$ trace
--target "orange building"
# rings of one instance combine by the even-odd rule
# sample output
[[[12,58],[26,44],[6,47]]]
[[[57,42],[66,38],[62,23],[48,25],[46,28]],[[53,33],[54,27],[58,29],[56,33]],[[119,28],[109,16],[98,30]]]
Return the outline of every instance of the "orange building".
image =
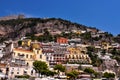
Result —
[[[57,37],[57,43],[62,44],[68,44],[68,39],[63,37],[59,37],[58,39]]]

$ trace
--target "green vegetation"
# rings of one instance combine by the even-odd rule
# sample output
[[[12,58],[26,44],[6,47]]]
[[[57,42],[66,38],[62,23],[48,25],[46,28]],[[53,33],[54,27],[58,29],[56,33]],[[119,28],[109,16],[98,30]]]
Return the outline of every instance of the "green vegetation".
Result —
[[[54,70],[58,70],[57,71],[59,77],[60,72],[65,72],[65,66],[62,65],[62,64],[58,64],[54,66]]]
[[[99,58],[98,57],[97,53],[96,55],[95,52],[96,51],[95,48],[96,47],[90,46],[88,47],[87,48],[87,53],[91,59],[92,60],[92,64],[93,66],[97,66],[97,67],[101,65],[103,61]]]
[[[100,73],[97,72],[90,68],[86,68],[85,70],[84,68],[84,72],[85,72],[91,75],[91,77],[94,77],[99,78],[101,76]]]
[[[76,71],[74,70],[66,74],[68,76],[69,80],[75,80],[79,74],[80,73]]]
[[[83,25],[75,23],[73,23],[69,21],[58,18],[59,19],[53,18],[49,18],[44,19],[38,18],[28,18],[24,19],[10,20],[4,21],[0,21],[0,25],[6,28],[8,26],[10,29],[7,30],[13,30],[12,31],[10,34],[9,31],[8,31],[7,35],[3,36],[0,37],[0,42],[2,42],[7,39],[10,38],[17,38],[17,39],[22,37],[25,36],[28,38],[30,38],[32,40],[37,40],[41,42],[51,42],[54,41],[55,43],[58,37],[62,37],[70,39],[79,38],[81,39],[81,43],[93,45],[94,44],[100,46],[101,46],[101,49],[99,50],[103,56],[107,53],[106,52],[110,53],[112,54],[111,58],[114,59],[116,59],[120,64],[120,49],[116,48],[112,48],[108,50],[104,49],[102,49],[103,45],[102,47],[102,42],[109,42],[111,45],[114,41],[116,44],[116,42],[120,43],[120,34],[119,34],[115,37],[111,34],[107,32],[103,33],[97,33],[87,32],[80,34],[82,33],[73,33],[72,30],[82,30],[87,31],[87,27]],[[46,63],[41,61],[35,61],[33,64],[34,68],[37,74],[38,73],[42,75],[51,76],[52,76],[57,73],[54,72],[49,70],[48,71],[48,67]],[[99,67],[103,62],[98,56],[96,53],[99,51],[93,46],[88,46],[87,49],[87,53],[91,59],[92,63],[90,63],[94,66]],[[65,67],[59,64],[54,67],[55,71],[56,69],[58,73],[58,76],[60,72],[65,72]],[[86,72],[90,74],[98,75],[99,74],[90,69],[85,69],[85,73]],[[72,78],[71,79],[76,77],[75,71],[71,71],[73,72],[67,73],[67,75]],[[53,35],[49,32],[51,31],[55,31],[58,30],[62,32],[61,34],[57,34]],[[71,63],[84,64],[81,62],[76,61],[78,62],[69,62],[67,63]],[[18,41],[18,46],[21,46],[22,42],[23,41]],[[104,76],[109,75],[108,73],[105,73]],[[39,33],[41,34],[37,36],[34,34],[39,34]],[[95,29],[96,28],[89,28],[91,29]],[[98,31],[100,30],[98,30],[96,29]],[[52,30],[53,29],[55,30]],[[93,36],[95,37],[92,37]]]
[[[44,23],[48,22],[55,21],[55,20],[60,22],[62,24],[68,26],[75,26],[80,29],[85,29],[86,26],[81,24],[73,23],[67,20],[64,20],[60,18],[48,18],[44,19],[40,18],[27,18],[23,19],[15,19],[4,21],[0,21],[0,25],[8,25],[13,26],[21,24],[25,24],[26,25],[27,23],[27,26],[32,27],[36,25],[38,23]],[[59,25],[57,22],[56,25]]]
[[[87,33],[84,33],[80,35],[82,38],[86,40],[90,40],[91,38],[91,33],[89,32],[85,32]]]
[[[41,75],[51,76],[55,76],[53,75],[58,74],[56,72],[48,70],[43,70],[41,73]]]
[[[21,46],[22,45],[22,41],[20,41],[22,40],[18,41],[18,46]]]
[[[119,33],[116,37],[115,36],[113,40],[116,42],[120,43],[120,35]]]
[[[44,41],[42,42],[52,41],[56,41],[56,37],[57,35],[52,36],[51,34],[46,34],[47,33],[45,30],[44,34],[45,33],[44,35],[36,37],[35,35],[34,37],[34,34],[43,33],[43,31],[42,33],[43,29],[47,28],[52,31],[54,31],[54,29],[60,30],[62,32],[63,30],[63,32],[67,31],[70,32],[74,27],[75,29],[78,28],[76,29],[86,30],[86,27],[88,27],[80,24],[74,23],[73,23],[69,21],[58,18],[48,18],[44,19],[38,18],[26,18],[22,19],[17,19],[2,21],[0,21],[0,24],[1,26],[11,28],[8,30],[15,30],[11,32],[9,31],[7,31],[11,33],[6,35],[8,36],[4,36],[0,38],[0,41],[3,41],[10,38],[16,39],[14,38],[20,38],[22,36],[26,36],[31,39],[33,40]],[[80,35],[72,33],[64,33],[66,34],[62,34],[59,36],[63,36],[63,37],[71,39],[73,37],[79,37]],[[58,27],[61,26],[62,24],[63,28]],[[40,23],[40,27],[39,25]],[[37,25],[37,29],[36,27]],[[25,30],[27,31],[24,31]]]
[[[14,77],[19,78],[26,78],[27,79],[31,77],[28,75],[18,75]]]
[[[108,38],[109,36],[109,38],[114,36],[110,33],[106,32],[104,33],[106,38]]]
[[[36,73],[39,73],[39,75],[42,74],[42,73],[47,71],[48,69],[48,67],[46,63],[41,61],[37,61],[33,62],[33,68],[35,69]]]
[[[115,74],[114,73],[110,73],[106,72],[103,74],[103,77],[108,78],[115,78]]]
[[[38,41],[45,42],[49,42],[53,41],[53,37],[50,33],[47,28],[45,29],[44,30],[44,31],[43,35],[38,37],[38,39],[37,37]]]
[[[92,37],[92,40],[97,41],[101,40],[103,38],[100,36],[98,37]]]
[[[114,49],[110,50],[111,55],[112,54],[111,58],[116,59],[119,64],[120,60],[120,50],[115,49],[117,48],[112,48]]]
[[[106,54],[106,49],[102,49],[102,52],[101,52],[103,56]]]
[[[71,32],[69,33],[62,32],[61,34],[51,35],[47,28],[43,30],[45,31],[44,32],[43,35],[37,36],[32,35],[34,34],[27,33],[26,36],[27,37],[31,39],[32,40],[37,40],[41,42],[49,42],[53,41],[56,42],[57,38],[58,37],[62,37],[70,39],[73,38],[78,38],[79,36],[79,35]]]
[[[86,68],[85,70],[84,68],[84,72],[91,74],[95,72],[94,70],[90,68]]]
[[[37,74],[38,73],[40,74],[38,75],[39,77],[41,73],[41,75],[50,76],[55,76],[53,75],[58,74],[56,72],[49,70],[47,64],[44,62],[40,61],[36,61],[33,63],[33,67]],[[42,77],[43,76],[41,76],[41,77]]]

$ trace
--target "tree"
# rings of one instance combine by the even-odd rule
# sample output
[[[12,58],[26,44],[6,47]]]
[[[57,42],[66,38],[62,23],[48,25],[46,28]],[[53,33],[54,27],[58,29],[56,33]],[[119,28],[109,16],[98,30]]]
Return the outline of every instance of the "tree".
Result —
[[[116,76],[114,75],[116,74],[112,73],[105,72],[103,75],[103,77],[110,78],[114,78]]]
[[[96,78],[101,78],[101,73],[99,72],[94,72],[95,79]]]
[[[68,78],[72,80],[74,80],[75,76],[76,77],[72,72],[68,72],[70,73],[67,73]]]
[[[94,46],[90,46],[86,47],[87,49],[87,53],[89,56],[92,62],[92,65],[95,66],[100,66],[102,64],[102,60],[99,58],[97,54],[95,54],[96,49],[95,48]]]
[[[106,32],[104,33],[106,38],[111,37],[112,37],[114,36],[110,33]]]
[[[86,47],[88,52],[94,52],[95,51],[95,47],[93,46],[89,46],[87,47]]]
[[[57,73],[56,72],[49,70],[43,70],[41,73],[41,75],[52,76],[53,76]]]
[[[54,66],[54,70],[57,70],[58,76],[60,75],[60,72],[65,72],[65,66],[62,65],[62,64],[58,64]]]
[[[88,73],[89,74],[93,77],[93,76],[95,72],[94,70],[90,68],[86,68],[85,70],[84,68],[84,72]]]
[[[30,76],[28,75],[18,75],[14,77],[19,78],[24,78],[29,79]]]
[[[48,67],[46,63],[42,61],[37,61],[33,62],[33,68],[35,69],[36,73],[39,73],[39,75],[44,71],[48,70]]]
[[[46,75],[49,76],[53,76],[57,73],[56,72],[48,70]]]
[[[68,73],[67,72],[67,76],[68,76],[70,80],[75,80],[79,74],[79,72],[78,72],[74,70],[72,71]]]
[[[18,41],[18,46],[21,46],[22,45],[22,41],[20,41],[22,40]]]
[[[104,49],[102,49],[102,52],[101,52],[103,56],[106,54],[106,50]]]
[[[94,71],[94,70],[90,68],[87,68],[83,71],[89,74],[93,77],[100,77],[100,73]]]
[[[94,70],[90,68],[86,68],[85,70],[84,68],[84,72],[91,74],[95,72]]]
[[[119,53],[117,52],[116,48],[112,48],[114,49],[111,51],[111,54],[116,55]]]
[[[85,32],[87,33],[82,33],[81,36],[82,37],[86,40],[90,40],[91,38],[91,33],[89,32]]]

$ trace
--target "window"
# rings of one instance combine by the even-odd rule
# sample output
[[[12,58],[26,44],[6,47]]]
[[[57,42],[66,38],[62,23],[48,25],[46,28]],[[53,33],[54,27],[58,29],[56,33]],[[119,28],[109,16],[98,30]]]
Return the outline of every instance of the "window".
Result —
[[[24,74],[27,74],[27,71],[24,71]]]
[[[20,54],[21,53],[18,53],[18,57]]]
[[[69,55],[69,58],[71,58],[71,55]]]
[[[33,75],[33,70],[31,70],[31,75]]]
[[[16,73],[19,74],[19,72]]]
[[[28,54],[27,53],[26,58],[28,58]]]
[[[27,61],[27,66],[29,66],[29,63]]]
[[[40,55],[41,60],[42,59],[42,55]]]
[[[14,74],[14,72],[11,72],[11,74]]]
[[[32,58],[32,55],[30,55],[30,58]]]
[[[47,57],[47,61],[49,58],[50,57]]]
[[[37,54],[39,54],[39,50],[37,50]]]

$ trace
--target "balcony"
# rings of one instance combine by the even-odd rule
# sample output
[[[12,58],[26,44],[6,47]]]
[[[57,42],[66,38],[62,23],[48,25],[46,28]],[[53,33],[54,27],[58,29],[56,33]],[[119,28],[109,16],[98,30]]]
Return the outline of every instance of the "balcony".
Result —
[[[25,60],[15,59],[15,64],[20,65],[25,65]]]
[[[15,59],[25,60],[25,55],[24,54],[20,54],[22,55],[15,56]]]

